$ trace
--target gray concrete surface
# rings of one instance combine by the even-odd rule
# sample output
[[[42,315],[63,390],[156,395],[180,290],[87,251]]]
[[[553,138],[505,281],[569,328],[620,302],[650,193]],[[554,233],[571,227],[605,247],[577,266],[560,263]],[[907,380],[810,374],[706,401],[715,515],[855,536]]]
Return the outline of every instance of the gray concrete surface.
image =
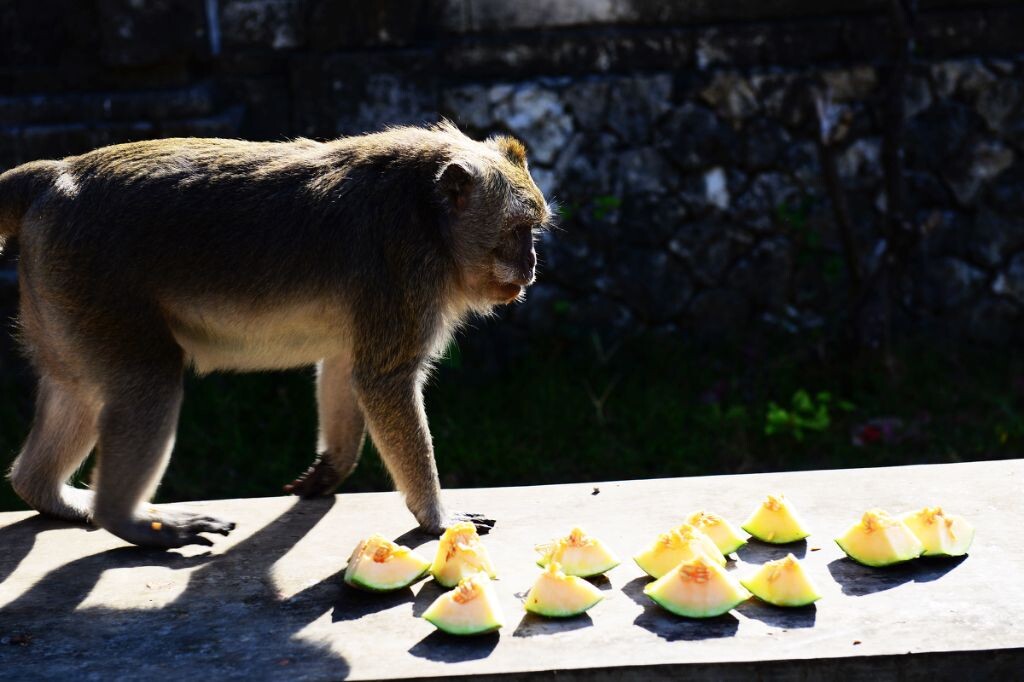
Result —
[[[502,577],[498,586],[508,622],[499,634],[477,639],[450,639],[417,617],[440,590],[429,580],[392,595],[369,595],[346,588],[339,580],[348,555],[359,537],[377,531],[432,553],[437,541],[412,531],[412,520],[396,494],[350,494],[315,502],[278,498],[197,502],[188,505],[238,521],[238,530],[209,549],[158,552],[131,547],[104,532],[43,519],[31,513],[0,513],[0,679],[379,679],[478,675],[484,678],[556,677],[561,680],[704,678],[873,679],[1018,678],[1024,659],[1024,508],[1024,459],[947,465],[672,479],[522,488],[452,490],[445,493],[451,508],[491,514],[499,523],[486,540]],[[558,622],[526,615],[519,601],[538,572],[531,547],[578,524],[604,539],[626,559],[658,532],[677,524],[691,509],[708,508],[738,523],[768,491],[785,492],[814,531],[807,542],[780,548],[751,543],[729,567],[740,575],[790,550],[802,558],[825,596],[815,607],[783,611],[752,601],[719,618],[700,622],[675,617],[647,602],[641,571],[628,559],[600,584],[607,598],[584,617]],[[978,527],[974,545],[967,559],[919,561],[891,569],[865,569],[844,558],[832,540],[867,507],[878,506],[897,512],[935,503],[965,516]]]

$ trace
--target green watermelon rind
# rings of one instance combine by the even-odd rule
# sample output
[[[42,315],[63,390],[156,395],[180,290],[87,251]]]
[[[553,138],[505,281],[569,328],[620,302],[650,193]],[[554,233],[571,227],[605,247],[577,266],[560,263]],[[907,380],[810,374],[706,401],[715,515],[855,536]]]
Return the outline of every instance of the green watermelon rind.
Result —
[[[593,601],[580,609],[572,610],[547,609],[542,606],[538,606],[530,604],[524,604],[525,610],[536,615],[552,618],[569,618],[581,615],[602,601],[603,596],[597,596]]]
[[[568,575],[583,578],[591,578],[600,576],[620,565],[621,562],[612,562],[606,567],[590,573],[571,573],[565,570],[565,566],[562,566],[562,570]],[[542,557],[535,562],[538,567],[545,568],[550,564],[550,560],[546,557]]]
[[[748,540],[742,539],[737,541],[735,545],[727,549],[719,548],[719,551],[725,556],[737,552],[739,549],[748,544]]]
[[[450,626],[440,619],[435,619],[425,616],[423,617],[439,630],[448,634],[459,636],[465,636],[480,635],[490,633],[499,630],[502,626],[501,622],[482,627],[475,627],[459,628]]]
[[[407,582],[390,586],[383,586],[375,585],[359,579],[358,575],[350,577],[345,575],[344,582],[349,586],[369,592],[383,593],[391,592],[409,587],[428,575],[429,571],[429,565],[423,571]]]
[[[711,611],[699,612],[674,604],[667,600],[662,600],[655,596],[645,592],[649,598],[661,607],[670,612],[676,615],[691,618],[711,618],[723,615],[745,601],[749,597],[739,597],[736,601],[724,604],[722,608]]]
[[[740,579],[740,583],[757,598],[764,602],[778,607],[797,608],[807,606],[821,599],[823,595],[816,594],[812,597],[805,600],[795,600],[791,601],[783,600],[774,600],[770,599],[756,591],[750,584],[751,581]]]
[[[848,558],[863,566],[874,568],[879,568],[892,566],[905,563],[921,557],[924,550],[920,553],[910,556],[898,558],[891,561],[873,562],[867,561],[860,558],[849,552],[838,538],[834,540]]]
[[[811,535],[811,533],[806,532],[792,536],[782,536],[786,539],[777,538],[770,540],[767,539],[759,533],[744,525],[740,527],[746,532],[759,541],[769,544],[776,545],[790,544],[805,539]]]

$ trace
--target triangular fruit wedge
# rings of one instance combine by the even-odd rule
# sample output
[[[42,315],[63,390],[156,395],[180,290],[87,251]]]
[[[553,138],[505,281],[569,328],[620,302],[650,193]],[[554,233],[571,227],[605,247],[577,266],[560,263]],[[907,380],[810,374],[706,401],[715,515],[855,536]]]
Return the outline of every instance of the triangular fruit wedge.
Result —
[[[660,534],[654,542],[633,558],[639,567],[654,578],[660,578],[682,562],[702,557],[722,566],[726,564],[725,558],[711,539],[689,524],[682,524],[679,528]]]
[[[431,563],[409,548],[395,544],[377,533],[359,543],[350,558],[344,576],[344,582],[352,586],[373,591],[390,591],[407,587],[426,574]]]
[[[810,533],[802,522],[789,501],[782,495],[768,495],[742,526],[743,529],[759,540],[773,544],[783,544],[797,541],[808,537]]]
[[[603,593],[596,587],[582,578],[565,574],[557,562],[551,562],[538,578],[527,595],[524,606],[527,611],[547,617],[570,617],[580,615],[603,599]]]
[[[560,563],[563,573],[570,576],[590,577],[602,574],[615,567],[620,563],[615,554],[600,540],[595,537],[587,535],[583,530],[577,527],[572,530],[568,536],[544,545],[539,545],[535,548],[543,556],[536,562],[543,567],[552,562]]]
[[[940,507],[928,507],[903,515],[902,520],[924,547],[923,556],[961,556],[967,553],[974,536],[974,527],[961,517],[944,513]]]
[[[455,635],[474,635],[495,631],[504,625],[504,618],[496,593],[490,580],[485,573],[477,573],[460,581],[454,589],[439,596],[424,612],[422,617],[444,632]]]
[[[851,558],[864,565],[874,567],[886,566],[916,558],[922,554],[924,547],[904,522],[879,509],[873,509],[864,513],[861,521],[853,525],[846,533],[835,540],[841,549]]]
[[[442,586],[453,587],[466,577],[482,572],[493,578],[497,576],[488,552],[482,543],[474,525],[470,522],[459,522],[446,529],[441,538],[430,572]]]
[[[750,578],[740,580],[741,584],[760,599],[777,606],[792,607],[806,606],[821,598],[819,591],[794,555],[791,553],[781,559],[767,562]]]
[[[694,618],[714,617],[725,613],[750,597],[750,593],[732,576],[727,573],[721,566],[701,556],[691,561],[681,563],[663,576],[645,586],[644,592],[662,607],[678,615]]]
[[[719,515],[701,510],[693,513],[687,517],[685,521],[707,535],[716,545],[724,556],[734,552],[747,543],[747,541],[732,524]]]

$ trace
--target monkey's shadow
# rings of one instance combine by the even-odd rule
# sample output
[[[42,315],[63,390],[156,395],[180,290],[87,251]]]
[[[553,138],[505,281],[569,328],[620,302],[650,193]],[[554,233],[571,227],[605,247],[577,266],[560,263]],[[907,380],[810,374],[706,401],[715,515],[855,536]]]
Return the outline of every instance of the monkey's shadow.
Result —
[[[88,677],[120,676],[131,670],[131,677],[180,677],[190,671],[214,678],[322,677],[328,668],[333,679],[348,677],[349,663],[327,645],[312,644],[294,635],[327,612],[337,600],[341,588],[334,575],[287,599],[277,594],[270,573],[272,566],[331,510],[334,497],[296,503],[276,519],[218,557],[207,553],[192,556],[135,547],[122,547],[79,558],[49,572],[0,611],[0,637],[15,635],[27,636],[27,646],[0,646],[0,668],[14,680],[65,673]],[[186,588],[174,601],[161,608],[88,606],[88,596],[107,571],[144,566],[161,566],[172,570],[199,567],[189,575]],[[33,545],[23,538],[61,524],[30,518],[3,529],[3,536],[18,537],[17,549],[0,563],[4,575],[9,574]]]

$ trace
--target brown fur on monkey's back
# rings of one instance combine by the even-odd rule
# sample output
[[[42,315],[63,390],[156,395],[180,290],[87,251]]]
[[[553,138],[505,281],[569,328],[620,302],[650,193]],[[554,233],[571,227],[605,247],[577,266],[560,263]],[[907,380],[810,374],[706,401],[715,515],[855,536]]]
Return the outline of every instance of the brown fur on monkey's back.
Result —
[[[429,341],[436,328],[437,298],[452,286],[453,265],[434,183],[437,169],[457,149],[479,145],[449,127],[409,128],[322,143],[302,139],[282,144],[213,139],[173,139],[112,146],[60,161],[53,185],[34,202],[19,228],[22,337],[31,355],[51,367],[96,364],[80,354],[139,353],[168,344],[171,335],[198,369],[267,369],[308,364],[349,344],[347,319],[379,317],[383,309],[418,330],[383,335],[385,320],[377,320],[382,353],[399,361],[414,348],[392,347],[395,339]]]
[[[352,282],[330,282],[330,272],[358,274],[358,258],[373,258],[376,254],[361,252],[368,230],[416,231],[410,240],[396,234],[393,242],[422,247],[441,237],[438,224],[430,224],[432,193],[430,171],[451,141],[435,130],[405,129],[388,133],[323,143],[302,139],[285,143],[262,143],[233,140],[192,138],[149,141],[112,146],[63,160],[64,169],[42,206],[25,224],[19,236],[23,260],[37,250],[51,268],[61,259],[68,272],[87,274],[90,288],[109,286],[127,293],[124,287],[136,287],[133,292],[159,295],[163,282],[173,286],[175,295],[187,294],[193,281],[197,295],[220,291],[256,296],[273,295],[272,279],[261,276],[265,272],[287,273],[290,287],[331,288]],[[407,256],[428,260],[432,254],[421,249]],[[408,215],[386,215],[400,209]]]

